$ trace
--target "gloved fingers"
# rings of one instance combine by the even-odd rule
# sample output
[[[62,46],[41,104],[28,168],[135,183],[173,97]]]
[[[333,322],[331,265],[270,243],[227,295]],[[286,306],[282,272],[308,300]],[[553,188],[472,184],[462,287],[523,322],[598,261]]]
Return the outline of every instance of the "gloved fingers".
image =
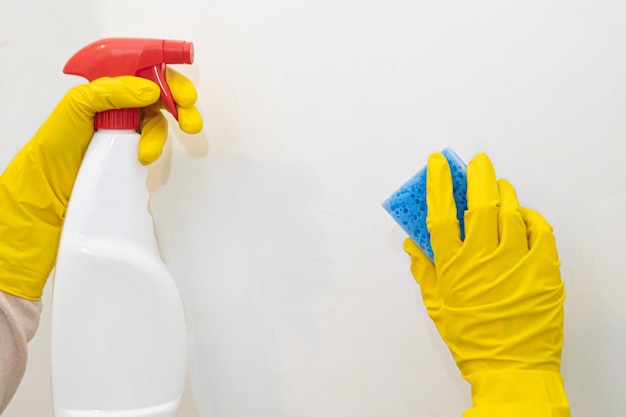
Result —
[[[202,130],[203,126],[203,120],[201,115],[199,111],[196,106],[188,107],[183,107],[177,106],[178,116],[178,123],[181,130],[188,134],[197,134]]]
[[[142,164],[147,165],[158,159],[162,152],[163,147],[167,139],[168,133],[168,123],[166,118],[156,106],[150,106],[145,109],[142,121],[142,125],[141,134],[138,147],[138,159]]]
[[[494,168],[492,163],[485,153],[479,153],[469,163],[467,169],[467,193],[468,209],[465,216],[465,244],[474,251],[488,254],[494,251],[499,244],[498,231],[498,215],[500,203],[499,193]]]
[[[199,133],[202,129],[203,125],[203,121],[199,111],[195,105],[197,98],[197,91],[193,83],[187,77],[166,65],[166,79],[172,93],[173,98],[177,105],[179,127],[186,133],[193,134]]]
[[[558,263],[558,254],[556,246],[556,240],[553,233],[553,228],[541,214],[534,210],[522,207],[520,209],[524,219],[526,226],[528,241],[528,245],[531,252],[540,253],[546,257],[555,261]]]
[[[500,249],[508,252],[512,255],[518,254],[521,256],[528,251],[526,224],[522,215],[515,189],[506,179],[498,179],[497,184],[500,198],[499,223],[499,231]]]
[[[166,67],[166,79],[172,93],[173,98],[177,105],[179,127],[186,133],[193,134],[200,132],[203,126],[202,118],[195,104],[197,97],[197,92],[192,82],[186,77],[170,67]],[[161,154],[168,135],[168,123],[161,111],[164,107],[161,100],[145,109],[143,119],[138,154],[138,158],[142,164],[147,165],[155,161]]]
[[[437,277],[435,268],[433,264],[430,260],[409,237],[404,242],[404,249],[411,259],[411,271],[414,278],[420,287],[422,298],[430,314],[440,306],[440,301]]]
[[[449,259],[460,248],[461,244],[459,223],[457,217],[456,207],[453,195],[453,185],[449,165],[442,153],[434,153],[429,156],[427,167],[427,190],[426,194],[427,206],[427,226],[431,236],[431,244],[435,258],[435,263]]]
[[[165,71],[166,80],[171,91],[175,102],[182,107],[189,107],[194,106],[198,98],[197,91],[192,81],[182,74],[169,66],[166,66]]]
[[[87,119],[92,119],[96,113],[114,109],[129,108],[139,108],[148,106],[158,101],[160,94],[159,88],[154,82],[139,77],[129,76],[120,76],[118,77],[103,77],[86,84],[79,85],[69,90],[66,96],[67,103],[71,108],[71,113],[79,114]]]

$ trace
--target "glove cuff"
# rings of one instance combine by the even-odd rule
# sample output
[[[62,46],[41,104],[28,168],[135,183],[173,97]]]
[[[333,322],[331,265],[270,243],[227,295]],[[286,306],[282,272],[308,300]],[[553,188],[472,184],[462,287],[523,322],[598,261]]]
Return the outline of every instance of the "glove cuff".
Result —
[[[561,375],[557,372],[541,371],[494,371],[473,374],[465,377],[472,387],[472,407],[464,412],[463,417],[499,417],[503,416],[512,417],[570,417],[570,409]]]

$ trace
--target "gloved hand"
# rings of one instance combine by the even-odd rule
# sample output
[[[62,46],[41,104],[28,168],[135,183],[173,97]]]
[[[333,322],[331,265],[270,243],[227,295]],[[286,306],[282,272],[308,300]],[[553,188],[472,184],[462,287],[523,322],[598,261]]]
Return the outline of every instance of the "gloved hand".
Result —
[[[139,160],[144,164],[152,163],[160,155],[167,136],[167,121],[161,112],[160,91],[155,83],[138,77],[122,76],[113,78],[104,77],[70,89],[33,137],[17,154],[0,177],[0,290],[24,298],[34,300],[40,298],[46,281],[54,264],[64,217],[74,182],[84,154],[94,132],[93,120],[96,113],[119,108],[145,107],[138,153]],[[178,107],[180,128],[187,133],[198,133],[202,128],[202,119],[195,105],[197,94],[192,82],[173,69],[167,68],[166,78]]]
[[[443,155],[437,153],[430,156],[427,168],[427,219],[435,260],[434,265],[409,238],[405,242],[405,249],[411,258],[411,271],[420,286],[424,303],[441,336],[448,346],[463,377],[471,384],[473,406],[464,413],[464,417],[565,417],[571,415],[560,372],[565,292],[559,269],[560,264],[551,225],[536,211],[520,207],[514,188],[505,179],[496,180],[493,165],[485,154],[478,154],[468,165],[468,209],[465,215],[465,240],[461,241],[452,190],[452,183],[449,166]]]

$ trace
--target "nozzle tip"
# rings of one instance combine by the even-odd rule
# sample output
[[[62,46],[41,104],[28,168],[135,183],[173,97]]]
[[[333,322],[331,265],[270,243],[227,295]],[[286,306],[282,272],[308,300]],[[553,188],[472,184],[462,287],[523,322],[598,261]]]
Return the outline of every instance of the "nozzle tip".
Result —
[[[194,60],[194,48],[192,42],[168,40],[164,40],[163,45],[163,52],[164,62],[170,64],[192,64]]]
[[[188,64],[192,64],[194,60],[194,46],[192,42],[186,42],[183,46],[183,54],[185,58],[186,56],[186,63]]]

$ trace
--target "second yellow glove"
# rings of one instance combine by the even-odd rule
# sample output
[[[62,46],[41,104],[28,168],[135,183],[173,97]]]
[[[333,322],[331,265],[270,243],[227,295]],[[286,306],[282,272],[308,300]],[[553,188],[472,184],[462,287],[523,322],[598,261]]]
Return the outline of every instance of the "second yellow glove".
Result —
[[[424,303],[441,336],[448,346],[463,376],[472,386],[473,406],[463,415],[470,417],[569,417],[569,407],[560,373],[565,293],[559,270],[559,262],[552,228],[539,213],[519,206],[515,190],[506,180],[496,180],[492,163],[485,154],[479,154],[468,165],[468,210],[465,214],[465,240],[461,241],[448,164],[442,154],[432,154],[427,169],[427,184],[428,226],[435,258],[434,266],[409,238],[405,243],[405,249],[411,257],[411,270],[421,289]]]

